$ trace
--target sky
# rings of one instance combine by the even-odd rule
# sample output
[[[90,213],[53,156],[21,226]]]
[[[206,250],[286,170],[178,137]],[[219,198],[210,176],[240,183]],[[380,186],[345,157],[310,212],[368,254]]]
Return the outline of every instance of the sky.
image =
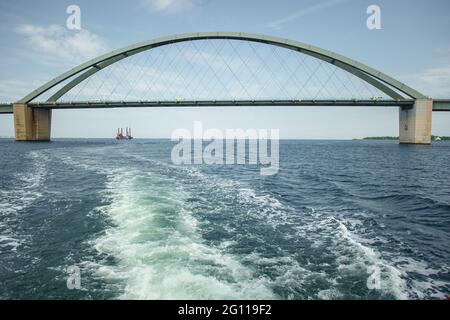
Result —
[[[8,1],[0,0],[0,101],[9,102],[16,101],[42,84],[75,66],[99,55],[135,43],[163,36],[191,32],[216,31],[235,31],[272,35],[308,43],[343,55],[366,64],[385,73],[434,98],[450,98],[450,1],[446,0],[269,0],[132,0],[128,1],[42,0],[38,1],[20,0]],[[333,108],[279,107],[275,108],[170,108],[71,110],[54,111],[52,122],[52,137],[80,137],[103,138],[114,137],[117,127],[132,126],[134,135],[139,138],[169,138],[175,129],[184,128],[192,130],[194,121],[202,120],[204,128],[230,129],[234,128],[279,129],[281,138],[290,139],[349,139],[370,136],[398,135],[398,108]],[[433,115],[433,135],[450,135],[450,113],[435,113]],[[81,8],[81,30],[68,30],[66,26],[67,15],[66,8],[75,4]],[[366,25],[368,5],[378,5],[381,10],[381,30],[369,30]],[[12,115],[0,115],[0,136],[14,136]]]

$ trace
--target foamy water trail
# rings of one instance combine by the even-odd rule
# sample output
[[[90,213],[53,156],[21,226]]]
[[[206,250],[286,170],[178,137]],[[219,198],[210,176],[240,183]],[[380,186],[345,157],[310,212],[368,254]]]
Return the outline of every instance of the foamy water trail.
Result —
[[[189,195],[173,181],[163,176],[128,171],[114,174],[108,184],[112,202],[101,210],[112,219],[115,226],[107,230],[105,235],[92,242],[98,253],[114,256],[118,264],[113,266],[98,265],[97,275],[111,281],[119,279],[123,280],[123,291],[119,298],[144,299],[215,299],[242,298],[269,299],[275,297],[265,278],[255,278],[252,270],[244,266],[232,255],[228,254],[221,249],[206,245],[198,232],[198,222],[184,205]]]
[[[376,287],[369,290],[366,283],[362,284],[363,289],[368,290],[367,297],[377,292],[383,296],[390,296],[396,299],[411,299],[429,297],[445,299],[445,289],[450,283],[430,279],[428,275],[444,274],[448,271],[445,266],[438,270],[430,268],[426,262],[389,253],[381,252],[373,246],[374,242],[389,242],[382,237],[366,238],[358,230],[368,233],[363,224],[363,220],[370,220],[370,216],[364,214],[354,215],[344,218],[331,210],[320,210],[312,209],[305,212],[297,212],[292,207],[284,205],[270,194],[257,192],[252,188],[240,182],[219,177],[206,176],[195,168],[184,168],[191,175],[199,179],[200,184],[205,185],[208,190],[219,190],[220,198],[225,199],[229,197],[238,199],[238,205],[248,208],[245,214],[263,223],[270,225],[275,232],[279,227],[286,231],[287,227],[295,229],[297,233],[286,233],[282,236],[287,239],[293,239],[295,234],[301,238],[313,242],[313,246],[321,247],[326,246],[326,250],[330,252],[337,271],[331,274],[325,267],[323,272],[315,266],[300,265],[291,252],[286,252],[279,248],[279,254],[269,257],[264,257],[255,253],[240,258],[245,261],[250,261],[259,266],[275,265],[279,270],[271,283],[272,287],[281,287],[298,293],[298,289],[305,285],[310,281],[320,278],[329,284],[330,289],[318,290],[316,294],[308,297],[326,299],[346,298],[345,288],[339,289],[340,283],[345,283],[356,274],[368,282],[376,275],[379,283]],[[427,277],[427,281],[412,280],[413,276],[418,274]],[[322,250],[318,250],[312,254],[320,255]],[[227,205],[226,201],[218,205]],[[215,191],[209,191],[213,196]]]
[[[102,256],[108,257],[107,261],[96,261],[91,264],[95,275],[109,284],[119,298],[150,299],[306,298],[321,299],[360,298],[389,298],[402,299],[431,297],[442,298],[448,283],[430,280],[425,281],[411,280],[411,274],[429,275],[441,273],[446,270],[433,270],[424,262],[381,251],[377,244],[390,241],[367,231],[365,223],[372,221],[371,216],[364,213],[356,214],[337,208],[307,208],[300,210],[290,207],[268,192],[258,190],[247,183],[203,172],[196,167],[181,167],[133,154],[121,153],[126,169],[113,163],[99,165],[93,160],[74,159],[66,156],[62,157],[65,163],[87,170],[93,170],[107,176],[107,188],[103,193],[107,204],[96,209],[91,214],[101,214],[112,223],[103,235],[90,241],[90,245]],[[205,240],[205,234],[219,227],[226,236],[212,241]],[[366,283],[373,275],[374,271],[378,271],[380,282],[379,288],[369,289]],[[241,252],[242,242],[254,242],[252,250]],[[99,153],[108,153],[107,148]]]
[[[325,299],[333,299],[346,297],[339,289],[339,283],[347,276],[360,275],[369,281],[376,275],[379,282],[378,286],[368,292],[377,292],[402,300],[408,299],[439,298],[445,298],[445,289],[448,283],[432,279],[428,276],[447,272],[445,267],[438,270],[430,268],[426,262],[407,257],[391,252],[379,251],[377,244],[390,242],[377,234],[370,238],[361,234],[374,234],[369,230],[365,229],[363,221],[371,220],[366,214],[360,214],[360,217],[346,218],[339,217],[333,213],[331,208],[322,208],[318,209],[312,209],[308,216],[304,218],[305,223],[297,227],[297,236],[307,238],[313,242],[313,247],[324,254],[332,254],[336,269],[335,278],[335,288],[321,291],[318,296]],[[413,280],[417,273],[427,278],[426,284]],[[328,278],[334,278],[329,273]]]

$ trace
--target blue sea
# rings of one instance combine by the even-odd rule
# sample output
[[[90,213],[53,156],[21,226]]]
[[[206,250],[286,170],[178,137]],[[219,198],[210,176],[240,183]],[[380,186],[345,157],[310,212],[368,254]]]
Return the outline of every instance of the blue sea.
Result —
[[[141,140],[125,141],[87,139],[55,140],[50,143],[16,143],[12,140],[1,139],[0,147],[0,299],[445,299],[450,293],[450,143],[442,142],[428,146],[400,145],[395,141],[280,141],[280,171],[274,176],[262,176],[257,165],[173,165],[170,159],[173,143],[169,140]],[[67,281],[74,266],[80,269],[81,288],[68,289]]]

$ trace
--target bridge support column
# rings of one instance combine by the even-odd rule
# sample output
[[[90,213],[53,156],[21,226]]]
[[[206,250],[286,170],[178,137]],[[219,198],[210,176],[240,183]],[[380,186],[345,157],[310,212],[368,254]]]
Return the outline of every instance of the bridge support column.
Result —
[[[434,101],[425,99],[417,99],[414,104],[412,109],[404,109],[400,108],[399,123],[399,136],[400,144],[430,144],[431,142],[432,109]]]
[[[50,141],[51,127],[51,110],[47,109],[37,109],[29,107],[25,104],[14,104],[13,107],[14,118],[15,136],[16,141]]]

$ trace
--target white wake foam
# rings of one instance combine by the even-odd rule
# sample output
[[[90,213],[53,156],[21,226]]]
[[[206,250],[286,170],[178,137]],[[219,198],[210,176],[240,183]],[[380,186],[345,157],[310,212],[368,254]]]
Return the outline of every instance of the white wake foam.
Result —
[[[268,280],[263,278],[255,278],[252,270],[242,265],[236,257],[225,252],[223,248],[216,248],[205,244],[198,231],[199,223],[184,206],[185,200],[189,195],[174,181],[167,181],[167,177],[127,170],[110,176],[109,188],[111,204],[100,209],[113,220],[114,226],[107,230],[105,235],[93,241],[93,245],[99,253],[111,255],[118,261],[116,265],[99,264],[96,274],[103,279],[114,282],[119,280],[123,281],[123,291],[119,298],[144,299],[186,299],[271,298],[275,297],[268,285]]]

